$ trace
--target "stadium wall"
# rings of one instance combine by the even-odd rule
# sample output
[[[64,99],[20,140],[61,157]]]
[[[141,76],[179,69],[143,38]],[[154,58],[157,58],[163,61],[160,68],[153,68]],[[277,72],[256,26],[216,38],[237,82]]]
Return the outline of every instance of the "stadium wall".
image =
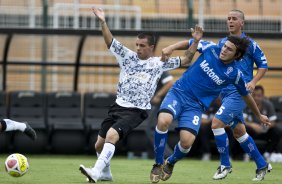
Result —
[[[8,91],[23,90],[30,90],[47,92],[65,90],[82,92],[82,93],[90,91],[101,92],[115,92],[118,78],[119,70],[114,57],[108,51],[99,30],[81,30],[59,29],[6,29],[2,28],[0,31],[0,38],[1,42],[0,47],[2,51],[0,64],[2,65],[1,70],[1,78],[2,90]],[[282,48],[282,33],[249,33],[248,35],[256,40],[265,53],[268,60],[269,70],[261,83],[265,87],[267,96],[272,96],[281,95],[282,87],[281,83],[282,79],[282,66],[280,60],[280,52]],[[161,49],[168,45],[190,37],[190,33],[185,32],[165,31],[154,31],[158,36],[159,40],[156,51],[156,55],[160,55]],[[135,49],[135,37],[140,31],[112,31],[116,38],[133,50]],[[226,33],[218,33],[206,32],[204,37],[215,42],[220,38],[226,36]],[[176,79],[182,74],[184,69],[183,68],[171,72]],[[183,51],[178,51],[173,55],[182,55]]]

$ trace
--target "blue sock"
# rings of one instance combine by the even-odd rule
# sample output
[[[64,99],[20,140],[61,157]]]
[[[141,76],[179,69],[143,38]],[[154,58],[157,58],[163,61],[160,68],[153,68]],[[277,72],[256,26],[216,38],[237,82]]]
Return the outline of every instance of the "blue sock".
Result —
[[[175,146],[174,151],[174,152],[170,157],[169,155],[168,161],[170,164],[174,164],[179,160],[185,157],[190,150],[191,147],[187,149],[182,148],[180,144],[180,142]]]
[[[158,164],[163,164],[164,162],[164,152],[167,141],[167,135],[168,137],[167,132],[169,131],[163,132],[157,129],[157,127],[156,126],[155,133],[154,138],[155,136],[154,143],[155,160],[155,162]]]
[[[267,164],[263,157],[260,153],[253,139],[246,133],[246,134],[236,140],[240,143],[240,145],[245,152],[246,153],[254,160],[258,169],[264,168]]]
[[[214,134],[215,141],[216,143],[217,149],[220,155],[220,159],[221,165],[228,167],[232,166],[231,165],[229,157],[229,140],[227,135],[223,127],[218,129],[212,129],[212,130]]]

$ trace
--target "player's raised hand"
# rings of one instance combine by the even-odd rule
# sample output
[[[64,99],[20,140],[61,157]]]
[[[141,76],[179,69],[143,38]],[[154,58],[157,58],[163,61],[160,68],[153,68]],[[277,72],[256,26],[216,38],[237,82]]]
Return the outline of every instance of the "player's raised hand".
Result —
[[[267,116],[263,115],[260,115],[260,119],[259,117],[261,123],[266,126],[270,126],[271,124],[271,123]]]
[[[195,41],[200,41],[202,39],[203,35],[203,28],[197,25],[195,25],[195,28],[191,28],[192,36],[193,37]]]
[[[93,13],[97,16],[100,21],[101,22],[105,22],[105,14],[103,10],[103,9],[95,7],[92,7],[92,9]]]
[[[166,61],[171,55],[173,51],[174,50],[170,47],[172,46],[169,46],[163,49],[162,50],[161,61]]]

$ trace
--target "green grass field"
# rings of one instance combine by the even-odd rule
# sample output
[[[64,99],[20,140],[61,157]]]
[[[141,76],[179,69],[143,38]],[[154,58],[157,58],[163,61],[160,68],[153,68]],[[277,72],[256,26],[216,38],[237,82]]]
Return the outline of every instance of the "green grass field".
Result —
[[[30,168],[27,174],[19,178],[14,178],[10,176],[5,172],[4,165],[5,158],[9,155],[0,155],[0,184],[80,184],[87,183],[84,176],[78,171],[79,164],[83,164],[86,166],[92,166],[96,158],[95,156],[77,156],[37,155],[27,155],[30,164]],[[182,184],[185,183],[195,184],[214,183],[242,184],[246,183],[257,183],[251,181],[255,174],[255,166],[254,162],[246,163],[239,161],[233,161],[233,171],[226,179],[218,181],[212,180],[212,177],[218,165],[217,161],[204,162],[197,160],[186,159],[177,163],[172,177],[166,182],[161,181],[160,183]],[[106,184],[108,183],[123,184],[128,183],[141,184],[150,183],[149,174],[154,160],[141,160],[137,159],[133,160],[129,160],[125,158],[120,158],[114,157],[111,164],[114,182],[98,182]],[[282,163],[272,163],[273,169],[271,173],[267,174],[265,180],[260,183],[278,184],[282,184]]]

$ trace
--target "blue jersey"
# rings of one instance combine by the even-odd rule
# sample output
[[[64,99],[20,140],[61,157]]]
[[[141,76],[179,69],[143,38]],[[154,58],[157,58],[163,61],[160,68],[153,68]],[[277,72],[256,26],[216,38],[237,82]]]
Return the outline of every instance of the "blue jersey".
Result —
[[[247,83],[251,81],[253,78],[253,73],[254,63],[257,67],[258,68],[268,68],[266,57],[261,49],[255,41],[251,39],[249,39],[250,41],[250,45],[247,51],[242,59],[238,61],[235,61],[236,65],[237,68],[243,73],[243,77],[244,79]],[[236,88],[232,85],[231,85],[222,91],[222,96],[228,95],[228,94],[236,92]],[[218,44],[220,48],[224,45],[227,39],[227,37],[226,37],[219,40]],[[242,32],[241,37],[245,37],[247,36],[243,33]]]
[[[182,76],[179,80],[177,80],[173,87],[174,89],[182,91],[184,93],[197,99],[197,101],[203,105],[206,110],[209,107],[212,101],[216,99],[219,95],[222,89],[226,87],[232,83],[243,97],[249,93],[245,86],[245,82],[242,77],[242,73],[236,67],[235,62],[224,64],[219,58],[219,56],[221,49],[219,46],[215,45],[210,42],[206,41],[200,41],[198,48],[201,54],[196,61]]]

